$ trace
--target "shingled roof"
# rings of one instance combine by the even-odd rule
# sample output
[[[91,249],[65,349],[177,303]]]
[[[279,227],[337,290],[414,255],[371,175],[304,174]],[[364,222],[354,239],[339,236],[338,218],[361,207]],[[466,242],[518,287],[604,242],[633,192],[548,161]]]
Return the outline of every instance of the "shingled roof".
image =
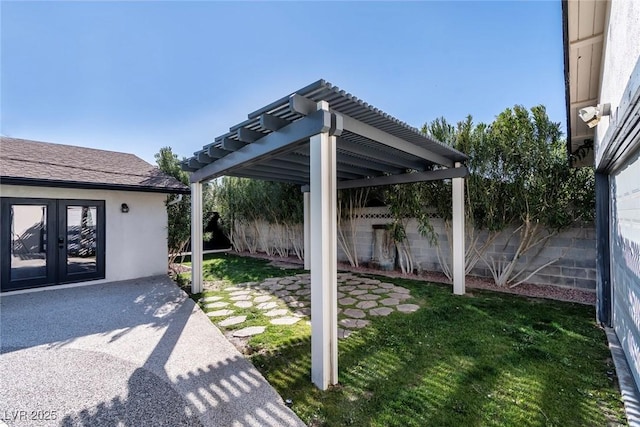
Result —
[[[174,178],[166,174],[133,154],[13,138],[0,137],[0,183],[14,185],[34,185],[73,188],[87,188],[189,194],[189,188]]]

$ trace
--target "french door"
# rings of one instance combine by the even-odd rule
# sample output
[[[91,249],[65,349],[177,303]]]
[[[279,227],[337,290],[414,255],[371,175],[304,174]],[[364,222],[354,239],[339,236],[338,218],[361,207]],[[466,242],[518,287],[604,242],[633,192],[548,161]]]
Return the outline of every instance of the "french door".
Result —
[[[1,222],[0,233],[1,255],[1,290],[6,291],[105,278],[105,224],[104,201],[18,198],[2,198],[0,209]]]

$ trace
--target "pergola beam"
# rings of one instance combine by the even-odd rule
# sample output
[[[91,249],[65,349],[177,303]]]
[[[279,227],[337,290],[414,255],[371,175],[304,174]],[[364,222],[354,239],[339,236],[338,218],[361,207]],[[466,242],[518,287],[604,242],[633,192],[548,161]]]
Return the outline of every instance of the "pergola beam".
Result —
[[[329,111],[320,110],[281,129],[277,132],[267,134],[262,138],[203,167],[191,175],[191,182],[197,182],[211,179],[229,172],[238,167],[245,166],[248,162],[257,163],[294,147],[301,142],[306,142],[311,136],[328,130],[331,125],[331,115]]]
[[[221,140],[221,147],[223,150],[232,151],[236,151],[248,144],[244,142],[236,140],[233,140],[227,137],[226,137]]]
[[[426,163],[414,160],[402,159],[392,156],[387,153],[383,153],[373,149],[357,144],[346,141],[341,138],[338,141],[338,150],[345,151],[370,159],[378,164],[388,165],[382,169],[388,172],[392,172],[398,168],[405,169],[414,169],[420,171],[424,170],[427,165]]]
[[[420,172],[409,173],[398,175],[393,175],[347,181],[340,181],[338,184],[338,189],[344,189],[368,187],[372,187],[386,185],[402,184],[438,180],[464,177],[468,175],[468,169],[462,166],[460,167]]]
[[[272,131],[276,131],[290,124],[291,122],[287,120],[270,114],[265,113],[260,116],[260,125],[264,128]]]

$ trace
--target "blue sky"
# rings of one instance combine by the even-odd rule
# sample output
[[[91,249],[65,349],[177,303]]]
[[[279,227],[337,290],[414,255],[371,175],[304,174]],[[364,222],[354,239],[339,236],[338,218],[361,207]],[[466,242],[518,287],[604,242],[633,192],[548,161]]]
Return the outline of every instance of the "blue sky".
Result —
[[[552,120],[565,124],[561,11],[559,1],[388,2],[1,2],[0,133],[9,136],[135,153],[151,163],[160,146],[171,146],[179,156],[188,156],[240,121],[250,112],[301,87],[322,78],[417,128],[440,115],[455,123],[471,113],[477,121],[490,121],[505,108],[519,103],[528,107],[544,103]]]

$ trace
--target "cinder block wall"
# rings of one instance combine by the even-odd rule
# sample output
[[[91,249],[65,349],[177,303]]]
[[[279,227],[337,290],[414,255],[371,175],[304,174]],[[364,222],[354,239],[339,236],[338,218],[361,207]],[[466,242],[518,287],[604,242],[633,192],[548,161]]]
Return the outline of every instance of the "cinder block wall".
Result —
[[[544,268],[526,281],[530,283],[595,290],[595,262],[596,256],[594,227],[590,225],[568,229],[551,238],[537,257],[533,257],[537,249],[533,249],[519,260],[518,267],[525,266],[531,261],[526,271],[531,272],[553,259],[561,256],[560,260]],[[390,224],[392,220],[387,208],[364,208],[357,219],[357,253],[360,264],[366,264],[371,260],[373,245],[373,224]],[[427,239],[421,236],[415,220],[408,220],[406,233],[417,267],[423,271],[443,271],[438,258],[438,248],[431,245]],[[516,250],[518,241],[517,236],[508,241],[513,228],[502,232],[491,244],[486,254],[487,258],[499,259],[505,256],[513,256]],[[431,222],[438,237],[441,256],[450,263],[450,248],[444,221],[439,218],[432,218]],[[470,274],[491,279],[491,273],[484,261],[479,261]],[[338,249],[338,260],[348,261],[339,244]],[[480,241],[486,241],[487,232],[480,232]]]

